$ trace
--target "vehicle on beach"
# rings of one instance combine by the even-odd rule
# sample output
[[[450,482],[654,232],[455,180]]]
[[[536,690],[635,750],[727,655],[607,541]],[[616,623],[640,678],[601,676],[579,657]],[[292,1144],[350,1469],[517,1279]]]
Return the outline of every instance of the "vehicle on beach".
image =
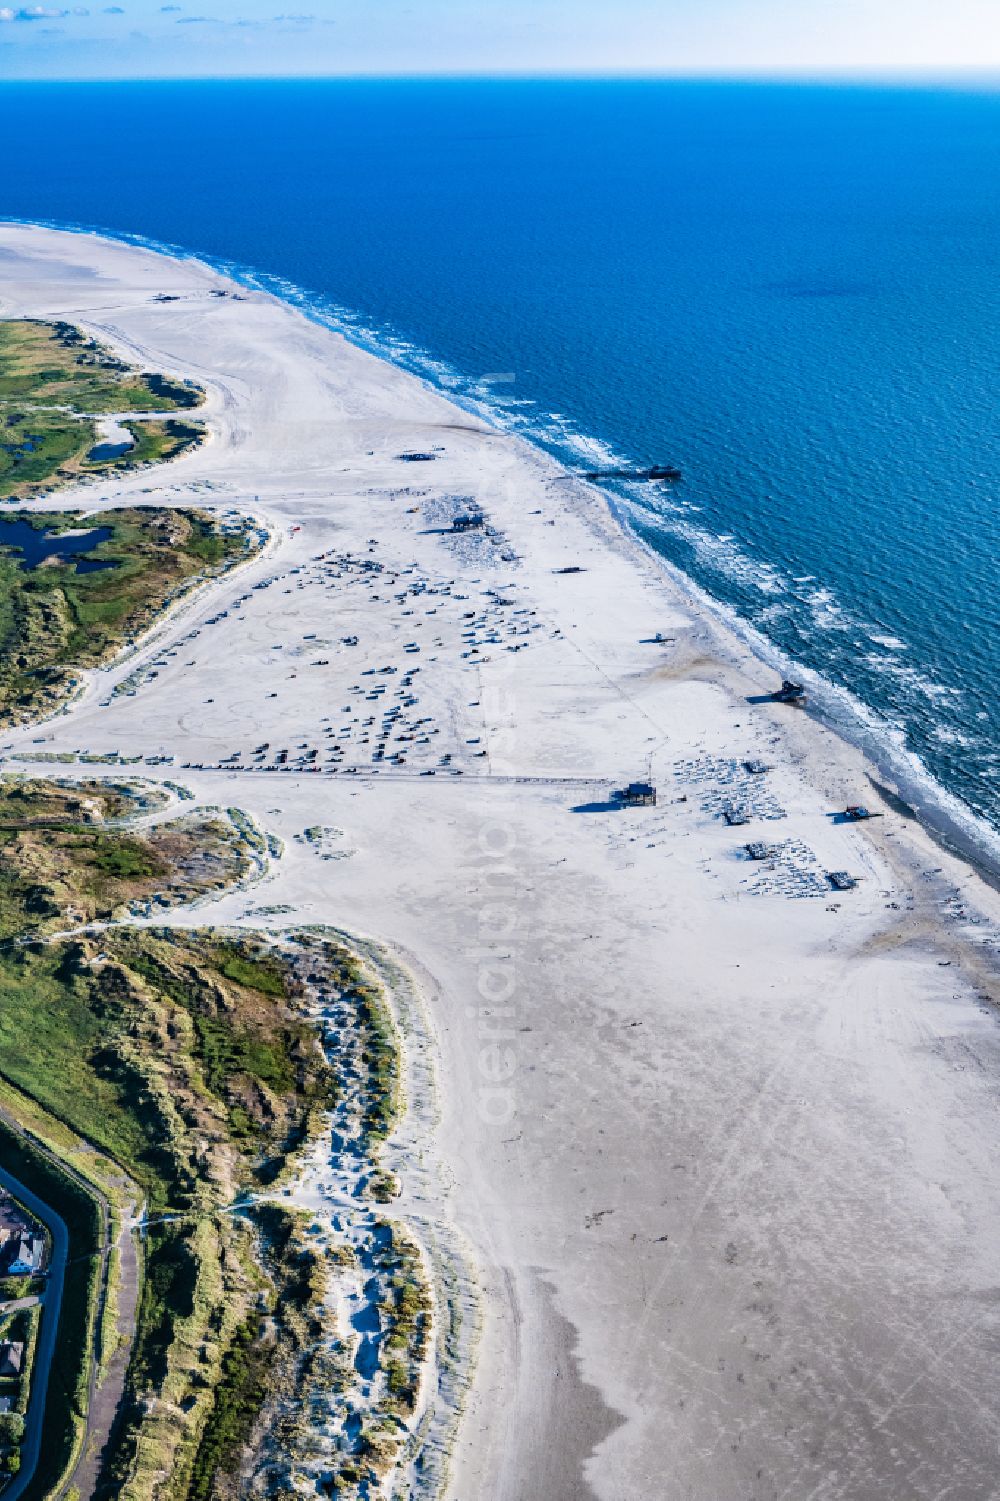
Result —
[[[803,684],[787,679],[783,679],[781,687],[770,694],[773,702],[804,704],[806,699],[806,690]]]

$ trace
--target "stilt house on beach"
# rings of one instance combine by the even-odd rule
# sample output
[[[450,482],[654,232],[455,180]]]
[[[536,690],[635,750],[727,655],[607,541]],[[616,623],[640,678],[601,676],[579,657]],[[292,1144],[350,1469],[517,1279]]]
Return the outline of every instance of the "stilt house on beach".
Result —
[[[644,782],[632,782],[615,794],[617,800],[624,806],[655,806],[657,801],[656,787],[652,784]]]

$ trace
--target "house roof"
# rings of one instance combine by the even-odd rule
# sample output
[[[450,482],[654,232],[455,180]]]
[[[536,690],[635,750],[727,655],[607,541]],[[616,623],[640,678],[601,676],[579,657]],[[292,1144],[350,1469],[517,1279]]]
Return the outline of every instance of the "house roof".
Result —
[[[11,1261],[10,1266],[21,1265],[35,1269],[41,1266],[44,1254],[45,1244],[44,1240],[38,1236],[21,1236]]]

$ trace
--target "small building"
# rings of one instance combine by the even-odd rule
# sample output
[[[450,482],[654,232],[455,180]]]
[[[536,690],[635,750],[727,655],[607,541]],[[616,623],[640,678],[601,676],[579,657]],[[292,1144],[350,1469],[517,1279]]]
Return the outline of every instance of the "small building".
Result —
[[[743,762],[744,770],[753,775],[765,775],[769,768],[766,763],[758,759],[748,759]]]
[[[771,848],[763,842],[748,842],[744,847],[747,855],[750,860],[757,861],[761,861],[765,860],[771,856],[772,852]]]
[[[846,891],[854,889],[858,883],[857,878],[844,871],[832,871],[827,873],[827,877],[834,889],[840,891]]]
[[[655,806],[657,799],[656,789],[653,784],[644,782],[632,782],[616,794],[617,800],[625,806]]]
[[[452,532],[465,532],[483,527],[486,518],[480,513],[471,512],[458,515],[452,519]]]
[[[739,805],[727,805],[722,810],[723,816],[727,824],[731,826],[740,826],[750,823],[750,815],[747,809]]]
[[[22,1370],[24,1350],[24,1344],[20,1341],[5,1341],[0,1343],[0,1377],[19,1377]]]
[[[21,1237],[7,1266],[8,1273],[15,1276],[35,1274],[42,1269],[45,1253],[45,1240],[40,1236],[29,1235]]]

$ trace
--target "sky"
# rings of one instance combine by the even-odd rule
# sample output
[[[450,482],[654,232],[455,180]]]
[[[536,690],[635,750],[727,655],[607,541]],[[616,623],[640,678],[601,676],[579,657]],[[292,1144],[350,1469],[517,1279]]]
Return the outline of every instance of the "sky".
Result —
[[[712,75],[931,72],[1000,72],[1000,0],[175,0],[124,0],[120,3],[0,0],[0,80],[176,77],[570,73],[643,73]]]

